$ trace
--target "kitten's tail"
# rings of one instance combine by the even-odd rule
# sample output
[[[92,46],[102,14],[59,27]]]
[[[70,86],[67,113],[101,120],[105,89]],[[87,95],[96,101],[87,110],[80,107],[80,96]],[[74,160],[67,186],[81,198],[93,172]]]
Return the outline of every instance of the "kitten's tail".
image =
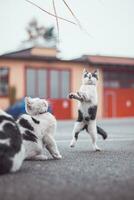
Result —
[[[97,127],[97,133],[101,135],[102,136],[104,140],[108,137],[107,133],[101,128],[98,126]]]
[[[5,174],[10,172],[12,166],[12,162],[8,157],[4,155],[0,155],[0,175]]]

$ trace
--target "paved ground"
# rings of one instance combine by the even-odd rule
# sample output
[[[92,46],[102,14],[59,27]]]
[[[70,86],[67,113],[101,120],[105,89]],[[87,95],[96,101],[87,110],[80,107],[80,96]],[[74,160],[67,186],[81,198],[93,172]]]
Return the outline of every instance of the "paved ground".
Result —
[[[71,136],[71,131],[73,127],[73,122],[59,122],[56,138],[58,143],[59,148],[63,156],[63,159],[58,161],[54,160],[44,161],[46,162],[25,161],[21,170],[21,171],[15,174],[5,175],[0,177],[0,200],[66,200],[129,200],[134,199],[134,119],[127,119],[123,120],[116,120],[108,121],[110,120],[99,121],[99,123],[109,134],[107,141],[104,141],[99,137],[98,145],[102,148],[102,152],[92,152],[91,144],[88,136],[83,131],[75,149],[71,149],[68,147]]]

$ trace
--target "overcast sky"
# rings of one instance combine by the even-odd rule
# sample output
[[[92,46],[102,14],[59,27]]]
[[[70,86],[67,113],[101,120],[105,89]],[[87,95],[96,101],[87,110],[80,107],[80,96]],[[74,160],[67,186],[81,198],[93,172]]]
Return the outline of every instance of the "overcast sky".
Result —
[[[83,26],[92,36],[87,35],[85,32],[80,30],[77,26],[60,21],[60,39],[59,48],[61,51],[63,57],[76,57],[85,54],[113,55],[116,56],[125,56],[134,57],[134,0],[66,0],[81,22]],[[54,25],[55,27],[55,19],[41,11],[37,8],[31,5],[24,0],[0,0],[0,54],[4,53],[11,50],[16,50],[22,41],[26,39],[27,35],[26,34],[25,28],[27,24],[32,18],[36,18],[40,24],[45,26]],[[74,20],[61,0],[55,0],[58,12],[59,15],[68,19]],[[31,0],[43,8],[49,11],[53,12],[52,5],[52,0]]]

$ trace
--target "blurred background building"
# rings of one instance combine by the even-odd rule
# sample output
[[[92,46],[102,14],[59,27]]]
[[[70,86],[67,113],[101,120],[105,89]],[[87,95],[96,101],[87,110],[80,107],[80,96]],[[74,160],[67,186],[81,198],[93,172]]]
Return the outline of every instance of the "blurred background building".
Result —
[[[99,103],[98,116],[99,118],[106,117],[123,117],[134,116],[134,59],[130,58],[109,57],[103,56],[95,56],[85,55],[77,59],[69,60],[65,60],[57,58],[58,50],[54,47],[45,47],[33,46],[33,47],[6,54],[0,56],[0,108],[5,109],[16,102],[27,96],[44,98],[49,99],[52,111],[57,118],[58,119],[72,119],[76,117],[77,111],[77,105],[75,100],[70,101],[67,97],[70,91],[77,91],[80,86],[81,82],[81,76],[84,66],[89,70],[99,69],[99,74],[100,76],[98,85]]]
[[[67,60],[59,58],[59,52],[57,48],[57,38],[54,31],[54,26],[46,27],[39,25],[36,19],[32,19],[26,28],[27,35],[27,39],[22,42],[19,48],[19,50],[4,54],[0,56],[0,108],[10,110],[10,107],[14,109],[15,117],[25,111],[24,106],[24,97],[27,96],[44,98],[49,100],[50,104],[50,109],[56,117],[58,119],[72,119],[76,118],[77,112],[77,102],[74,100],[68,100],[68,94],[72,91],[77,91],[81,84],[81,76],[84,67],[92,71],[98,68],[99,70],[99,78],[98,89],[99,99],[98,118],[109,117],[129,117],[134,116],[134,58],[102,56],[98,55],[84,55],[76,59]],[[18,111],[17,111],[19,105],[24,107]]]

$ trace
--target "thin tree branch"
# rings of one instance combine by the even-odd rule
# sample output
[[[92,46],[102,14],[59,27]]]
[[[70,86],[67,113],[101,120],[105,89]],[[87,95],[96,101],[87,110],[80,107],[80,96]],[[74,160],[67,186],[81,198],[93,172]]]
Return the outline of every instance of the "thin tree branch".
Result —
[[[49,15],[56,18],[56,17],[54,14],[47,11],[42,8],[33,2],[29,0],[24,0],[38,8]],[[75,22],[71,21],[59,16],[57,16],[58,19],[65,21],[72,24],[77,25]]]
[[[74,18],[78,24],[80,28],[82,28],[81,24],[79,20],[76,16],[72,10],[66,2],[65,0],[62,0],[63,2],[66,6]]]
[[[58,34],[58,41],[59,39],[59,23],[58,19],[57,14],[55,3],[55,2],[56,1],[52,0],[53,4],[54,13],[56,17],[56,21]]]
[[[66,6],[76,21],[80,29],[83,31],[89,36],[93,38],[93,36],[89,33],[88,32],[81,24],[81,23],[72,10],[66,2],[65,0],[62,0],[63,2]]]

